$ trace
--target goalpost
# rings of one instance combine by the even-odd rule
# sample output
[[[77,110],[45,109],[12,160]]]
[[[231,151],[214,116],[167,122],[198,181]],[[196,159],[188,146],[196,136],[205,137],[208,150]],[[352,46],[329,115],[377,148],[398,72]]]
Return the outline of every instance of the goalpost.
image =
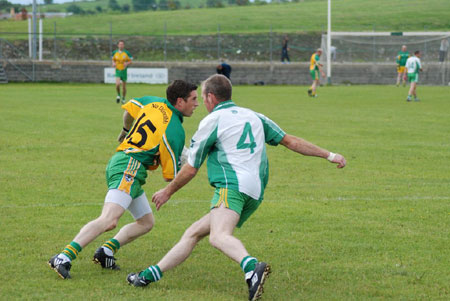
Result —
[[[321,47],[326,57],[328,82],[330,83],[331,79],[332,66],[334,62],[356,63],[360,62],[381,63],[395,62],[396,57],[402,46],[406,45],[410,54],[413,54],[416,49],[422,51],[422,61],[432,63],[438,64],[436,72],[441,72],[442,83],[436,84],[447,84],[450,79],[450,74],[446,74],[446,67],[450,58],[449,53],[450,31],[444,32],[333,32],[329,29],[330,35],[326,34],[322,35]]]

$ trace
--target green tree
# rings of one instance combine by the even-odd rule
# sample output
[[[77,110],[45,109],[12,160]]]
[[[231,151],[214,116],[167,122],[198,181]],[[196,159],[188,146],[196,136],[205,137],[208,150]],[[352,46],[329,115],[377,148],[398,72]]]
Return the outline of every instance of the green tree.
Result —
[[[130,5],[128,4],[124,4],[121,9],[122,12],[127,13],[130,11]]]
[[[108,6],[111,10],[116,11],[120,11],[121,9],[120,5],[117,2],[117,0],[109,0],[108,2]]]
[[[70,4],[72,5],[69,5],[66,9],[67,12],[72,13],[77,15],[78,14],[84,14],[85,12],[82,8],[75,4]]]
[[[44,0],[44,2],[46,5],[53,4],[53,0]]]
[[[135,11],[143,11],[147,10],[152,9],[155,4],[156,4],[155,0],[132,0],[132,4],[134,12]]]
[[[103,13],[103,8],[100,6],[96,6],[96,8],[95,8],[97,12],[101,13],[102,11]]]
[[[167,0],[159,0],[159,4],[158,6],[160,10],[168,10],[168,4]]]

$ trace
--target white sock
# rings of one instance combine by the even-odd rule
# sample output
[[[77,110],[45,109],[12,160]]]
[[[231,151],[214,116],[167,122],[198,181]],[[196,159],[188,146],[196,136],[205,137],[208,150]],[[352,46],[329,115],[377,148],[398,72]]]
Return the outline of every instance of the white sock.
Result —
[[[102,246],[103,249],[106,255],[111,256],[113,256],[114,255],[112,250],[106,247]]]
[[[61,260],[62,260],[62,263],[69,262],[71,262],[71,260],[68,256],[63,253],[61,253],[56,257]]]

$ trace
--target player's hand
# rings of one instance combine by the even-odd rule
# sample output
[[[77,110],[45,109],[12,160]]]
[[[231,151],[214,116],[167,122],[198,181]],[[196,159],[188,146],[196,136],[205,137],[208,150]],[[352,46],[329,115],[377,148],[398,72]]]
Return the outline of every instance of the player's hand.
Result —
[[[119,135],[117,139],[118,142],[121,143],[122,143],[125,137],[127,136],[128,132],[126,132],[126,131],[122,129],[122,130]]]
[[[334,158],[329,162],[338,164],[337,167],[338,168],[344,168],[346,166],[346,162],[345,158],[341,155],[337,153],[336,153]]]
[[[152,198],[152,202],[156,205],[157,210],[159,210],[163,204],[164,205],[170,198],[170,195],[168,194],[166,189],[162,189],[153,194]]]
[[[324,72],[321,72],[321,75],[324,79],[326,76]]]

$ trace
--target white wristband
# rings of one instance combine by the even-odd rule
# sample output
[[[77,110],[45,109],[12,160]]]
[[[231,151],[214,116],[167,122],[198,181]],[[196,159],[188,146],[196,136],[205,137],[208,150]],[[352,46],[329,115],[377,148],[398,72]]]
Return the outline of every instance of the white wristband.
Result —
[[[331,152],[330,153],[327,159],[327,160],[331,162],[335,159],[336,155],[335,153]]]

